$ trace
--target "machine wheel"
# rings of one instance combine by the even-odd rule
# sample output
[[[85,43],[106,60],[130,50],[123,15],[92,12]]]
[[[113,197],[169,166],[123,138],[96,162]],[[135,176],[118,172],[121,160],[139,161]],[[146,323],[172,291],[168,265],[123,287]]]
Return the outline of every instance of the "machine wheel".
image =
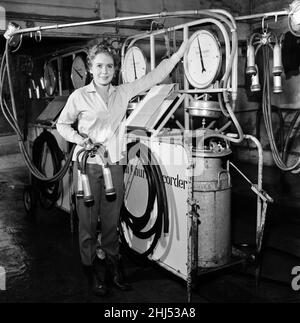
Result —
[[[37,201],[36,193],[32,186],[28,185],[29,186],[25,186],[23,193],[23,199],[24,207],[28,215],[33,216],[35,215],[35,212]]]

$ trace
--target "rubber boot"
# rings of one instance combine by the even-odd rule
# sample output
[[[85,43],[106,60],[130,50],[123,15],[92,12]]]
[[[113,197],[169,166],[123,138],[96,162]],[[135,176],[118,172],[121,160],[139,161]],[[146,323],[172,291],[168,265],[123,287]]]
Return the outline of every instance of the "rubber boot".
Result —
[[[92,266],[82,265],[83,272],[87,280],[88,284],[88,286],[92,286],[93,278],[93,271]]]
[[[101,260],[96,256],[93,262],[92,269],[93,267],[93,282],[92,289],[95,295],[99,296],[103,296],[107,295],[108,291],[106,282],[107,280],[107,269],[106,264],[104,260]]]
[[[107,289],[104,278],[102,281],[100,278],[100,274],[96,273],[96,267],[98,267],[98,263],[96,266],[95,261],[94,261],[93,265],[89,266],[83,265],[83,271],[87,279],[89,287],[96,296],[105,296],[107,293]]]
[[[132,289],[131,285],[129,283],[125,282],[122,265],[120,256],[118,255],[114,256],[110,255],[106,255],[106,261],[110,276],[113,286],[123,291],[128,291]]]

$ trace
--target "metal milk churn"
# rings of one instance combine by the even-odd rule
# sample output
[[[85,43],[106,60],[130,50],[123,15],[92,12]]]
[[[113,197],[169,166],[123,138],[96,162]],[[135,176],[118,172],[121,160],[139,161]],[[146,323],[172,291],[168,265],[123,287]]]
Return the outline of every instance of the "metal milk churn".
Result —
[[[230,262],[231,256],[231,182],[229,172],[226,167],[231,150],[217,138],[213,138],[207,145],[201,147],[197,146],[193,151],[193,155],[195,163],[193,195],[199,206],[198,211],[199,216],[198,233],[198,267],[208,268],[221,266]]]

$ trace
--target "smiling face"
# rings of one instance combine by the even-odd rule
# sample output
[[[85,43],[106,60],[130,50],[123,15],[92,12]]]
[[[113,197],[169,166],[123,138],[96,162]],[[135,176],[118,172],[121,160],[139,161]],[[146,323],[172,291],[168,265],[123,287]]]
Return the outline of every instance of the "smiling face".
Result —
[[[110,55],[106,53],[102,52],[95,55],[93,59],[91,61],[90,68],[90,72],[92,73],[94,81],[98,86],[105,86],[111,83],[112,80],[114,76],[115,71],[115,67],[113,57]]]

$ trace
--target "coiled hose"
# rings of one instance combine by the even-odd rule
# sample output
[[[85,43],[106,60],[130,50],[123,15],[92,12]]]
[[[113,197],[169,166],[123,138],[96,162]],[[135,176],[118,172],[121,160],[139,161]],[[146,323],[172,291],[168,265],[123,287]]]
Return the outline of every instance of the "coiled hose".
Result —
[[[148,188],[148,199],[146,209],[143,215],[136,217],[127,209],[125,202],[124,203],[121,210],[121,215],[120,219],[134,235],[140,239],[148,239],[152,237],[152,241],[148,249],[139,256],[145,257],[152,253],[161,235],[163,229],[166,234],[169,230],[169,218],[167,198],[165,187],[160,167],[157,162],[157,161],[149,147],[139,143],[134,142],[127,145],[127,151],[129,152],[131,148],[135,147],[139,144],[139,149],[136,155],[142,163],[146,175]],[[149,230],[143,231],[147,225],[151,217],[151,212],[153,211],[155,200],[157,200],[157,214],[155,222]],[[129,249],[131,249],[122,229],[120,231],[121,239],[123,244]]]
[[[273,157],[275,163],[281,170],[286,171],[290,171],[293,173],[300,173],[300,157],[291,165],[287,165],[285,160],[282,157],[277,147],[276,142],[274,136],[272,124],[271,104],[270,93],[270,84],[269,75],[270,71],[269,62],[269,49],[267,46],[263,46],[263,67],[264,71],[263,88],[263,93],[262,104],[264,121],[269,141]],[[288,144],[286,142],[283,152],[284,158],[286,154],[285,150]]]
[[[16,132],[20,149],[25,162],[30,171],[34,177],[41,181],[49,183],[53,183],[61,180],[64,176],[69,168],[72,158],[73,152],[75,148],[75,145],[73,146],[65,163],[61,169],[51,177],[45,176],[35,165],[31,159],[24,142],[22,133],[18,124],[17,113],[16,106],[14,98],[13,87],[10,73],[9,58],[9,45],[7,40],[5,48],[5,51],[2,57],[0,68],[0,107],[3,114],[6,119],[14,131]],[[10,95],[10,101],[11,109],[3,96],[3,84],[7,77]]]
[[[298,109],[295,114],[291,122],[288,130],[286,136],[284,143],[283,154],[283,159],[285,163],[287,163],[288,155],[288,150],[290,146],[292,146],[294,140],[295,140],[298,129],[295,130],[294,128],[298,119],[300,115],[300,110]],[[293,133],[294,130],[294,135]]]
[[[51,132],[45,130],[34,140],[32,150],[32,157],[33,163],[38,170],[45,175],[44,163],[45,157],[45,144],[48,149],[47,150],[50,154],[53,167],[53,174],[58,173],[62,167],[62,162],[64,159],[64,155],[59,146],[55,137]],[[48,183],[40,180],[32,176],[32,183],[35,187],[39,194],[39,198],[41,205],[45,208],[51,208],[59,198],[61,193],[60,185],[61,181],[57,181],[53,183]]]
[[[284,136],[284,119],[280,108],[274,105],[271,105],[271,113],[276,113],[279,119],[279,132],[278,139],[279,147],[283,150],[284,145],[285,141]],[[256,113],[256,136],[260,141],[261,137],[260,132],[261,120],[261,116],[262,110],[258,109]]]

